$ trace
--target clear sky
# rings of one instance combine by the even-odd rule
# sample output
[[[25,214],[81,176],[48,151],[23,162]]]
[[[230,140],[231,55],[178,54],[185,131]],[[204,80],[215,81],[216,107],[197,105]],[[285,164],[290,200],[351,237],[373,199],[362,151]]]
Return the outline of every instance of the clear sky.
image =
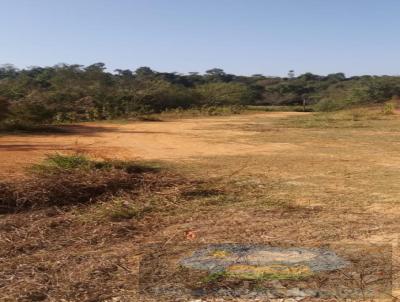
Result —
[[[215,67],[223,68],[227,72],[246,75],[260,73],[267,75],[286,75],[289,69],[294,69],[297,74],[308,72],[323,74],[344,71],[347,75],[368,74],[400,74],[400,0],[140,0],[0,0],[0,63],[12,63],[18,67],[52,65],[59,63],[77,63],[86,65],[96,62],[105,62],[109,69],[135,69],[140,66],[148,66],[159,71],[178,72],[203,71]]]

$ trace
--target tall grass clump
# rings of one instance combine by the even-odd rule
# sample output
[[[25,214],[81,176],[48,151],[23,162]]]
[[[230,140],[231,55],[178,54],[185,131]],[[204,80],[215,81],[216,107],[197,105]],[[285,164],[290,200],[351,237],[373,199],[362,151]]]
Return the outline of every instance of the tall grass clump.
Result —
[[[393,115],[395,112],[396,107],[394,103],[390,102],[386,103],[385,103],[382,109],[382,113],[385,115]]]

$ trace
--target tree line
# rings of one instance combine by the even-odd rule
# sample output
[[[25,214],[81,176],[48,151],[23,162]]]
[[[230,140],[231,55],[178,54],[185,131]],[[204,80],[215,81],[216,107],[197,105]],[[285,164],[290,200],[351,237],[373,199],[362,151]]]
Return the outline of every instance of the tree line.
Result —
[[[50,67],[34,67],[19,69],[10,64],[0,65],[0,121],[10,123],[22,122],[45,123],[123,118],[175,109],[202,108],[225,106],[268,105],[299,105],[305,103],[317,110],[335,110],[358,104],[377,102],[383,102],[400,95],[400,77],[390,76],[372,76],[346,77],[342,72],[323,76],[307,73],[296,77],[292,71],[285,77],[272,77],[259,74],[244,76],[229,74],[218,68],[211,69],[202,74],[195,72],[184,74],[153,71],[150,67],[141,67],[135,70],[119,69],[109,73],[104,63],[96,63],[88,66],[61,64]]]

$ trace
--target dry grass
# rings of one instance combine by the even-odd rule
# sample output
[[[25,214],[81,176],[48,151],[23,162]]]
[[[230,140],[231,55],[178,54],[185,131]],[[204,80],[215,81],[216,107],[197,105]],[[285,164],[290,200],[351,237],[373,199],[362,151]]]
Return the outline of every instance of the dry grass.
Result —
[[[398,124],[397,119],[393,112],[394,112],[388,104],[383,107],[357,108],[325,113],[317,113],[311,116],[303,117],[298,117],[285,122],[281,125],[286,126],[290,126],[300,128],[354,128],[352,129],[361,128],[366,128],[375,129],[380,126],[384,125],[386,127],[391,126],[398,130]]]
[[[31,176],[16,183],[3,184],[3,189],[10,193],[1,195],[3,214],[0,221],[0,265],[2,269],[0,275],[1,301],[60,301],[64,298],[68,301],[101,301],[125,290],[132,290],[134,271],[129,262],[135,249],[135,242],[140,242],[145,235],[164,226],[162,216],[182,207],[184,202],[190,199],[198,186],[205,186],[204,182],[189,180],[173,172],[149,165],[117,161],[93,161],[81,156],[66,156],[56,155],[49,158],[42,164],[33,167]],[[214,194],[211,189],[207,196]]]
[[[88,203],[106,199],[110,196],[125,191],[150,190],[157,189],[159,185],[171,185],[159,180],[162,176],[156,175],[157,169],[150,166],[144,166],[134,162],[110,161],[93,161],[81,155],[72,155],[68,156],[56,154],[47,157],[43,163],[32,166],[30,176],[22,180],[8,183],[0,183],[0,213],[14,212],[26,209],[36,209],[48,206],[59,206]]]

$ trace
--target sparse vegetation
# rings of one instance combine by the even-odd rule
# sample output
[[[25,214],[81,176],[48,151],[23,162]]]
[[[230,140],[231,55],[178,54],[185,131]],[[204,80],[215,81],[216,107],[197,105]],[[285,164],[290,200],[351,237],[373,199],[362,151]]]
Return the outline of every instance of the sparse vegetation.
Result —
[[[384,120],[393,121],[396,125],[396,118],[390,116],[391,114],[386,111],[393,112],[392,106],[383,105],[385,106],[381,108],[373,107],[357,108],[342,110],[331,112],[323,112],[308,116],[298,117],[294,117],[287,120],[281,125],[303,128],[373,128],[376,122],[380,120]]]

